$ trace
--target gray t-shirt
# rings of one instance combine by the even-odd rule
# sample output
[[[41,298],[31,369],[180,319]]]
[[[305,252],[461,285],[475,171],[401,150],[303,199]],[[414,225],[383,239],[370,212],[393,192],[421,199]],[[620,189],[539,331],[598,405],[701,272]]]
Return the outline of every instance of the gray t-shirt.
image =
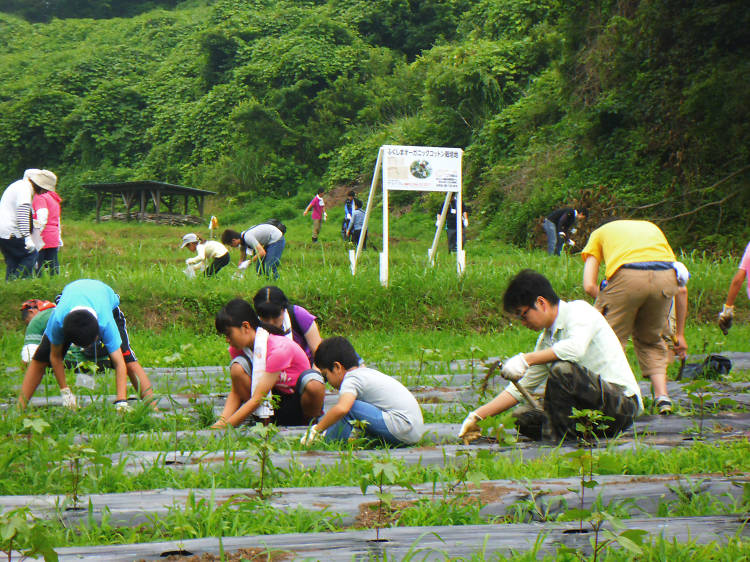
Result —
[[[409,444],[416,443],[424,433],[423,417],[419,404],[409,390],[397,380],[376,370],[366,367],[359,367],[346,373],[338,393],[349,393],[354,395],[356,399],[370,404],[383,411],[384,422],[393,436],[402,441]]]
[[[283,233],[275,226],[268,224],[259,224],[247,230],[242,233],[242,241],[250,250],[254,251],[257,245],[259,245],[265,248],[269,245],[280,240],[283,236]]]

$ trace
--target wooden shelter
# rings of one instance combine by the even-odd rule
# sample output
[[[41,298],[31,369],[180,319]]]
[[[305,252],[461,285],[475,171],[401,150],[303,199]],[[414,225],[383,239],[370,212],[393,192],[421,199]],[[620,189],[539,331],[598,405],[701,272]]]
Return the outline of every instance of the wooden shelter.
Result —
[[[125,206],[127,219],[130,215],[133,206],[137,208],[136,216],[140,219],[145,218],[149,205],[156,215],[167,214],[174,214],[180,203],[183,203],[183,214],[188,215],[190,199],[194,198],[198,213],[202,218],[204,207],[204,196],[216,194],[215,192],[161,182],[148,180],[140,181],[109,183],[87,184],[82,187],[96,192],[96,220],[100,221],[101,208],[106,196],[111,196],[111,214],[114,218],[116,204],[119,196]]]

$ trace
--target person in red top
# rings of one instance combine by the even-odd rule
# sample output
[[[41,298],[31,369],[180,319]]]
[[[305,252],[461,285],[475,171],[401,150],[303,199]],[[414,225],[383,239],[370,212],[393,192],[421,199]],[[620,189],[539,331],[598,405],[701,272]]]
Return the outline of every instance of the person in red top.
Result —
[[[212,427],[221,428],[227,425],[237,426],[253,413],[263,417],[272,413],[277,425],[307,425],[322,414],[325,386],[322,375],[310,367],[309,359],[301,347],[290,338],[272,333],[263,328],[251,304],[242,299],[233,299],[216,314],[215,325],[217,332],[224,335],[231,346],[242,351],[242,355],[235,357],[230,366],[231,390],[220,418]],[[278,403],[273,412],[263,412],[264,403],[270,391],[278,397]]]
[[[61,224],[60,220],[61,214],[60,197],[56,192],[55,186],[49,186],[45,189],[41,189],[39,193],[35,194],[32,201],[34,234],[35,241],[38,245],[41,238],[41,249],[37,245],[38,251],[36,266],[36,275],[40,274],[43,268],[47,268],[51,276],[59,273],[59,265],[58,254],[59,248],[62,244],[61,235]]]
[[[321,188],[317,190],[317,194],[310,202],[304,211],[302,216],[306,216],[312,209],[312,218],[313,222],[312,233],[312,242],[314,243],[318,241],[318,236],[320,231],[322,220],[327,220],[327,215],[325,211],[325,203],[322,196],[325,190]]]

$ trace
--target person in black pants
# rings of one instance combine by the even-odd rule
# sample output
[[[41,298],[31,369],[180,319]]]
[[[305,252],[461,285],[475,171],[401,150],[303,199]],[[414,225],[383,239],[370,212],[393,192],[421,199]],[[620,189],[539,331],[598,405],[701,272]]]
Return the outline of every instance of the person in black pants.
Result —
[[[588,216],[588,210],[584,209],[566,208],[562,208],[554,211],[547,216],[544,220],[543,226],[548,242],[548,246],[547,250],[549,255],[560,255],[563,245],[566,241],[571,245],[575,244],[570,238],[570,234],[575,232],[575,227],[578,222],[585,220]]]

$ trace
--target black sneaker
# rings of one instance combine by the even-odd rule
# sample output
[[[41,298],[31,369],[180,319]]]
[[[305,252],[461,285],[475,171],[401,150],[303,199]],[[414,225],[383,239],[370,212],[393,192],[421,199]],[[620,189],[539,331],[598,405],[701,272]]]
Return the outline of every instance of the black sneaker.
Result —
[[[673,408],[673,404],[670,398],[665,396],[662,396],[657,399],[656,403],[656,407],[659,415],[668,415],[672,414]]]

